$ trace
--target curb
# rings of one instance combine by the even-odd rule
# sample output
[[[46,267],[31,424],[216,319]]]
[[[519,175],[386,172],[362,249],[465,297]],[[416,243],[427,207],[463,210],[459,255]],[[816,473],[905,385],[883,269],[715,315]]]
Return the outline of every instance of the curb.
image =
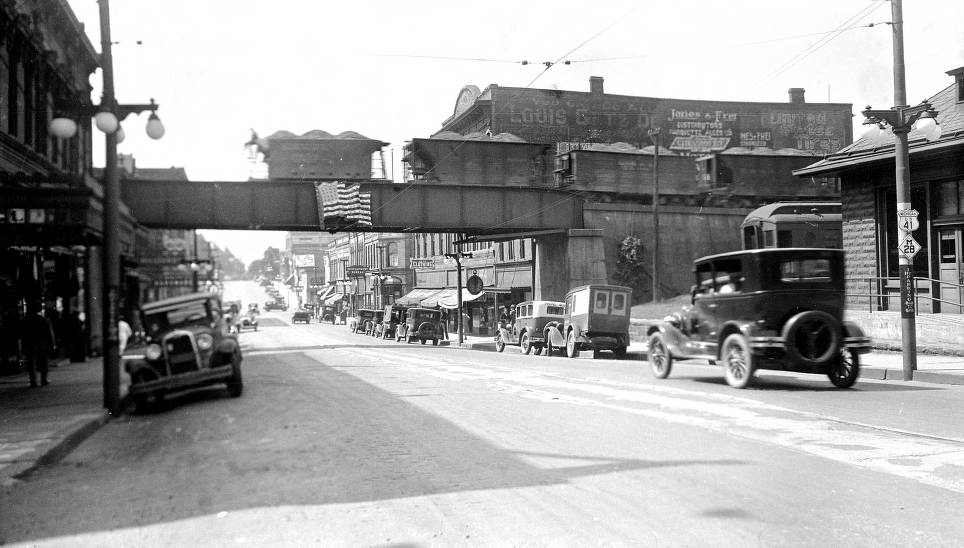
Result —
[[[2,470],[3,476],[17,480],[24,479],[40,467],[58,462],[62,459],[72,450],[110,420],[110,415],[106,411],[100,414],[88,414],[82,415],[70,425],[62,429],[50,437],[50,441],[42,443],[36,448]]]

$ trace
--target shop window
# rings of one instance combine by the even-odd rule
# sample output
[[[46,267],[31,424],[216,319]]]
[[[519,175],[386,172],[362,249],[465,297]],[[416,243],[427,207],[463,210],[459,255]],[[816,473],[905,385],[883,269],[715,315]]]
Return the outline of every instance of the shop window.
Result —
[[[530,240],[526,239],[522,239],[524,240],[520,240],[520,259],[525,259],[527,255],[526,252],[526,247]]]
[[[964,193],[964,185],[959,181],[946,181],[938,184],[938,199],[937,208],[939,216],[951,216],[961,214],[961,207],[962,193]]]
[[[397,267],[399,264],[398,249],[398,245],[396,242],[392,242],[387,245],[388,261],[388,265],[392,267]]]

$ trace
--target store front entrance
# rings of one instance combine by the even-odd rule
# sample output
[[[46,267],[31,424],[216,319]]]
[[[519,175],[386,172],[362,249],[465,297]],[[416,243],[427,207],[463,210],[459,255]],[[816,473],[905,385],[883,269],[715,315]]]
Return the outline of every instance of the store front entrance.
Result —
[[[964,230],[960,227],[950,228],[943,228],[938,231],[939,245],[939,276],[940,286],[941,312],[959,314],[964,312],[964,297],[962,287],[964,283]]]

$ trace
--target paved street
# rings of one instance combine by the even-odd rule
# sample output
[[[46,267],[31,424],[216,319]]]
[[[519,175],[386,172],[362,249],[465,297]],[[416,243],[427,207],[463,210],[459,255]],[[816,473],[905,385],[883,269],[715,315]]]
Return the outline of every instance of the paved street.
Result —
[[[245,395],[231,400],[220,387],[195,391],[148,412],[110,421],[57,464],[42,467],[20,482],[0,490],[0,542],[26,546],[264,545],[720,545],[866,546],[957,545],[964,539],[960,510],[964,503],[964,419],[957,413],[964,387],[863,380],[852,390],[835,390],[824,377],[764,372],[755,389],[736,391],[725,385],[716,367],[680,364],[668,380],[656,381],[640,361],[526,356],[511,348],[502,354],[383,341],[349,333],[343,325],[289,325],[290,311],[263,314],[259,331],[243,333]]]

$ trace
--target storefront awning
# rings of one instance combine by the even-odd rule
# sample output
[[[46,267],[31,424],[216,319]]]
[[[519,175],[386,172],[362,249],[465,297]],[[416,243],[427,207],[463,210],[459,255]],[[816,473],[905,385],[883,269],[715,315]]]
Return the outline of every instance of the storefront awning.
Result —
[[[454,309],[458,308],[457,290],[453,288],[446,289],[444,293],[437,296],[436,297],[438,305],[447,309]],[[463,288],[462,291],[462,303],[470,302],[479,299],[485,295],[485,291],[479,293],[475,295],[471,294],[467,289]]]
[[[416,288],[400,298],[396,299],[395,303],[402,306],[414,307],[421,306],[420,303],[423,299],[428,299],[445,290],[443,289]]]
[[[318,290],[316,294],[318,296],[318,300],[321,301],[328,297],[334,290],[336,288],[333,286],[328,286]]]
[[[338,293],[333,293],[335,294],[328,295],[323,302],[324,306],[334,306],[338,301],[342,300],[344,296]]]
[[[399,277],[390,275],[380,277],[379,281],[381,285],[401,285],[404,283]]]

